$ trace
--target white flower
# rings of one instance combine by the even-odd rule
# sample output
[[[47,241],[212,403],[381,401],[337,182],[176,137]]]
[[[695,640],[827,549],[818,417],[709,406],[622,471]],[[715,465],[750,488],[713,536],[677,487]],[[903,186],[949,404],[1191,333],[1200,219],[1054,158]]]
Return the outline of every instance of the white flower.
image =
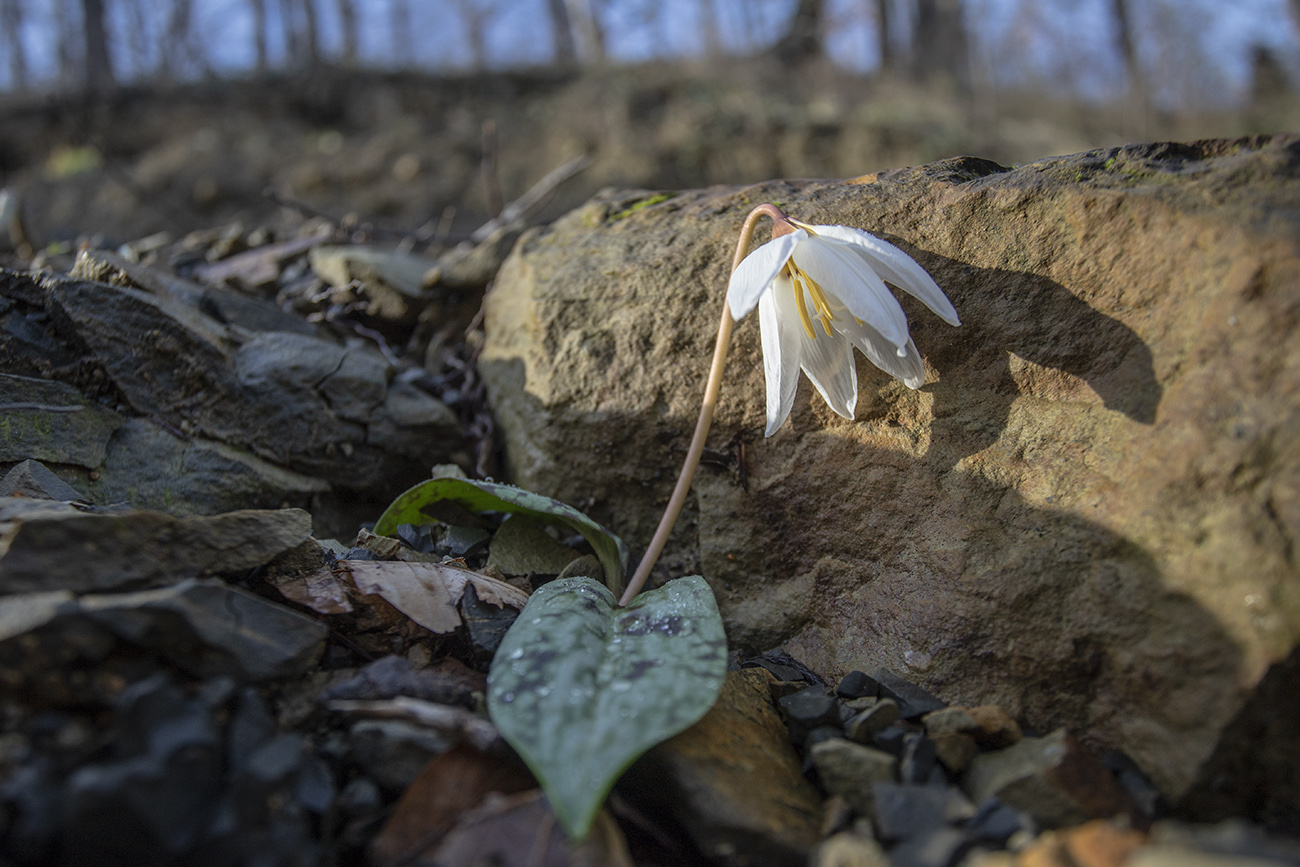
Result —
[[[938,285],[917,263],[898,248],[863,231],[841,226],[813,226],[790,220],[793,231],[778,235],[745,258],[732,274],[727,295],[731,316],[738,321],[758,305],[767,394],[767,436],[774,434],[791,412],[801,368],[834,412],[852,420],[858,397],[853,347],[857,347],[873,364],[915,389],[924,383],[924,366],[909,334],[906,316],[884,280],[913,295],[950,325],[960,325],[957,313]]]

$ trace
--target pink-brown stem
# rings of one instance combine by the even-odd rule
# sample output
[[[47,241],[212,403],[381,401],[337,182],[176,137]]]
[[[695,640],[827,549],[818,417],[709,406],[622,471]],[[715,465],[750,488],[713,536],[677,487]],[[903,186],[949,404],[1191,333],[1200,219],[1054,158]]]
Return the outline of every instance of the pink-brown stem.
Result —
[[[716,407],[734,323],[725,299],[714,352],[699,418],[678,481],[656,531],[635,573],[619,601],[620,606],[627,606],[644,586],[665,545],[685,502],[703,451]],[[763,204],[753,209],[747,217],[740,234],[731,270],[733,273],[747,255],[754,230],[760,218],[767,215],[776,225],[775,235],[788,225],[786,215],[773,205]]]

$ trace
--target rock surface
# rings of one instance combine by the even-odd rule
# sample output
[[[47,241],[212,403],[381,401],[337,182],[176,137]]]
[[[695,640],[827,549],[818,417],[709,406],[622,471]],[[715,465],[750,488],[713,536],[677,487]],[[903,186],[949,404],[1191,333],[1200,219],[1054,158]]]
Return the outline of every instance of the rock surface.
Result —
[[[647,192],[607,194],[520,240],[488,297],[482,362],[514,482],[585,508],[639,545],[648,541],[694,426],[738,227],[754,204],[774,200],[802,221],[850,225],[876,232],[916,257],[948,293],[965,323],[955,330],[904,297],[930,383],[911,392],[859,358],[858,420],[842,421],[803,381],[790,423],[763,440],[764,392],[757,322],[738,326],[707,460],[662,565],[668,573],[698,569],[714,586],[733,644],[760,650],[780,642],[827,678],[883,666],[902,671],[951,704],[998,704],[1043,730],[1063,725],[1130,754],[1173,799],[1188,793],[1266,672],[1286,658],[1300,637],[1300,599],[1293,550],[1300,523],[1300,346],[1291,338],[1300,315],[1300,139],[1278,138],[1134,146],[1038,161],[1014,170],[968,157],[841,182],[781,182],[686,192],[656,203]],[[1274,805],[1300,805],[1294,785],[1275,780]],[[1294,742],[1267,755],[1297,761]]]
[[[718,863],[740,867],[747,865],[805,865],[817,842],[821,799],[802,773],[783,724],[772,705],[769,690],[771,675],[758,669],[729,672],[716,705],[694,726],[650,750],[627,771],[618,790],[651,813],[666,814],[681,825],[701,852]]]
[[[211,514],[254,506],[308,506],[325,534],[352,535],[357,523],[381,509],[382,502],[454,455],[466,461],[457,413],[401,373],[375,342],[352,337],[342,340],[256,296],[221,286],[203,286],[130,263],[106,251],[85,251],[69,277],[0,270],[0,466],[35,458],[97,503],[121,503],[180,514]]]

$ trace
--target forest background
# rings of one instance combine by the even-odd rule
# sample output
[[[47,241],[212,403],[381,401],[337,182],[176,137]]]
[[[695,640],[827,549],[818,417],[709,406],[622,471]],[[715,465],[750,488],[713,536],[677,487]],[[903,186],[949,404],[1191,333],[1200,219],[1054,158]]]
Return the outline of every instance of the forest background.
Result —
[[[266,221],[288,200],[326,214],[415,233],[422,244],[465,235],[554,167],[582,154],[592,159],[585,171],[553,195],[539,217],[555,216],[603,186],[673,188],[789,177],[847,177],[966,153],[1016,165],[1044,156],[1139,141],[1235,136],[1295,129],[1300,68],[1300,0],[480,0],[0,0],[0,184],[21,196],[30,232],[44,242],[100,234],[119,242],[149,232],[182,232],[228,220]]]

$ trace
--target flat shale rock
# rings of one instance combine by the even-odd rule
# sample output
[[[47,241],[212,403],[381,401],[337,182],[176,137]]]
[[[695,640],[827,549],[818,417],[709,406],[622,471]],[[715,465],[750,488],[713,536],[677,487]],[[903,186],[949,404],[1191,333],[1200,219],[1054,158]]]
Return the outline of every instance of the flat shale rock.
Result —
[[[0,462],[15,462],[29,459],[92,467],[103,465],[110,438],[123,421],[119,415],[84,398],[78,389],[70,385],[30,377],[0,374],[0,410],[5,421],[0,427]]]
[[[962,786],[974,803],[981,803],[992,797],[1030,815],[1040,827],[1055,828],[1082,823],[1090,819],[1107,819],[1117,816],[1137,818],[1137,810],[1111,774],[1095,757],[1090,755],[1065,731],[1061,730],[1041,738],[1026,738],[1004,750],[980,754],[973,759],[962,780]]]
[[[1210,784],[1198,778],[1216,755],[1234,755],[1254,689],[1300,642],[1300,590],[1292,554],[1300,527],[1300,218],[1300,138],[1279,136],[1227,141],[1136,145],[1041,160],[1012,170],[970,157],[844,181],[795,181],[688,191],[645,207],[650,192],[609,193],[519,240],[486,300],[486,343],[480,361],[515,483],[568,502],[597,503],[594,519],[616,523],[634,546],[648,541],[694,426],[739,227],[753,205],[774,200],[804,222],[850,225],[879,234],[914,256],[948,293],[964,323],[955,330],[904,296],[929,383],[911,391],[860,359],[857,421],[840,420],[803,381],[790,422],[764,440],[764,388],[757,316],[738,325],[710,446],[718,454],[701,471],[663,562],[666,571],[704,573],[714,587],[732,644],[759,650],[781,643],[827,678],[890,667],[952,704],[995,704],[1044,731],[1063,726],[1130,754],[1172,800]],[[1245,757],[1300,765],[1294,737]],[[1271,779],[1274,807],[1300,814],[1300,794],[1292,783]]]
[[[259,299],[219,287],[200,287],[97,253],[83,255],[71,278],[0,270],[0,407],[6,423],[0,430],[0,466],[35,458],[100,503],[117,501],[187,514],[210,514],[250,505],[302,505],[326,515],[356,506],[356,498],[340,498],[331,488],[387,499],[463,449],[458,419],[451,409],[398,373],[374,344],[358,338],[341,343]]]
[[[199,678],[224,675],[247,681],[271,680],[304,673],[315,665],[323,651],[329,628],[308,616],[217,580],[188,579],[172,586],[128,593],[87,595],[78,599],[77,610],[122,638],[158,653]]]
[[[651,750],[630,768],[619,785],[619,791],[648,810],[667,815],[680,824],[698,848],[711,859],[725,865],[804,865],[817,842],[822,800],[802,774],[785,728],[771,702],[768,686],[772,677],[758,668],[729,672],[718,701],[699,723]]]
[[[111,514],[83,512],[68,508],[46,507],[28,510],[21,499],[0,498],[0,595],[64,590],[76,593],[153,586],[204,573],[239,572],[257,567],[310,538],[312,517],[302,510],[242,511],[210,517],[177,518],[167,514],[142,510]]]

